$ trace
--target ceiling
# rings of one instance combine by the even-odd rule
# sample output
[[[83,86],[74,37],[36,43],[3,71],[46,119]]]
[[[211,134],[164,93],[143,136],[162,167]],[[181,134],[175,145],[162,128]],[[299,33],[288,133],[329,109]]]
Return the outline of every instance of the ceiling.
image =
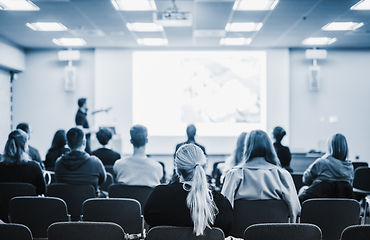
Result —
[[[126,23],[139,22],[153,22],[153,12],[149,11],[136,12],[116,11],[109,0],[32,0],[41,10],[28,12],[14,11],[0,11],[0,38],[24,48],[63,48],[52,42],[52,38],[71,37],[83,38],[87,43],[86,48],[147,48],[138,44],[136,38],[160,37],[166,36],[169,44],[164,48],[234,48],[220,45],[220,35],[228,22],[263,22],[262,28],[256,32],[226,32],[224,37],[241,37],[252,38],[252,42],[243,48],[297,48],[306,47],[300,42],[309,37],[334,37],[338,40],[325,48],[370,48],[370,11],[353,11],[349,8],[360,0],[280,0],[273,11],[233,11],[234,0],[175,0],[179,11],[193,13],[193,25],[189,27],[165,27],[163,32],[146,33],[140,32],[131,32],[126,28]],[[50,21],[62,22],[69,30],[65,32],[35,32],[26,26],[26,22],[52,22]],[[332,21],[341,21],[364,22],[363,26],[354,31],[322,31],[321,27]],[[173,4],[171,0],[155,0],[157,10],[162,12]]]

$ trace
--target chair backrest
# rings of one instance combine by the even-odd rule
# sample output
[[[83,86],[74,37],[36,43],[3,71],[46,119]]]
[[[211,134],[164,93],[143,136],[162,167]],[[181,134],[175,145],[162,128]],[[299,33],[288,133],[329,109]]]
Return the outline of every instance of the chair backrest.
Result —
[[[360,167],[368,167],[368,163],[366,162],[352,162],[354,169],[355,170]]]
[[[291,173],[291,175],[293,179],[297,193],[298,193],[298,192],[302,186],[304,186],[302,179],[303,175],[303,173]]]
[[[9,207],[8,205],[11,198],[18,196],[37,196],[35,188],[32,184],[26,183],[0,183],[0,217],[4,222],[8,222]]]
[[[62,198],[67,204],[68,208],[68,212],[71,216],[72,220],[78,220],[82,214],[82,205],[85,200],[91,198],[95,198],[96,196],[95,190],[93,186],[89,185],[78,185],[62,183],[57,183],[47,186],[47,196],[56,197]]]
[[[114,179],[112,174],[108,172],[106,172],[106,181],[102,184],[100,185],[100,189],[104,191],[108,192],[108,189],[110,185],[114,183]]]
[[[319,227],[315,225],[311,224],[287,223],[269,223],[267,224],[255,224],[250,226],[245,230],[244,235],[244,240],[298,240],[296,239],[303,240],[321,240],[322,235]]]
[[[30,230],[27,226],[20,224],[14,224],[8,223],[10,224],[0,224],[0,235],[1,240],[31,240],[33,239],[32,234]]]
[[[211,228],[213,229],[206,228],[203,236],[196,236],[193,232],[193,227],[163,226],[158,226],[150,229],[147,236],[147,240],[175,240],[173,239],[180,240],[224,240],[225,238],[224,234],[222,230],[218,228]]]
[[[366,191],[370,191],[370,168],[368,167],[360,167],[356,169],[354,177],[353,184],[354,191],[359,190]]]
[[[368,240],[370,237],[370,225],[352,225],[354,226],[350,226],[344,229],[341,235],[341,240]]]
[[[109,187],[108,191],[109,193],[109,197],[114,198],[130,198],[138,200],[143,208],[145,205],[147,199],[151,192],[152,192],[153,188],[146,186],[132,186],[120,184],[113,184]]]
[[[231,235],[235,237],[242,238],[245,230],[248,226],[259,223],[289,223],[289,209],[286,203],[282,200],[247,200],[239,199],[234,202],[234,221],[232,230]]]
[[[105,222],[61,222],[59,223],[55,223],[49,226],[48,231],[48,240],[101,240],[105,239],[114,240],[125,240],[125,232],[118,224]]]
[[[33,237],[40,238],[47,238],[47,229],[52,223],[57,222],[64,222],[69,220],[67,212],[67,205],[62,199],[53,197],[15,197],[10,200],[9,204],[10,220],[13,223],[17,223],[26,225],[31,230]]]
[[[113,222],[118,224],[124,229],[126,233],[133,234],[143,234],[143,220],[142,216],[140,203],[136,200],[132,199],[116,198],[108,198],[104,199],[98,198],[86,200],[83,204],[83,221],[106,222]]]
[[[352,199],[330,198],[315,198],[304,201],[302,205],[300,220],[301,223],[310,223],[319,226],[322,231],[323,239],[326,240],[338,240],[342,232],[347,226],[359,224],[360,220],[360,205],[357,201]]]

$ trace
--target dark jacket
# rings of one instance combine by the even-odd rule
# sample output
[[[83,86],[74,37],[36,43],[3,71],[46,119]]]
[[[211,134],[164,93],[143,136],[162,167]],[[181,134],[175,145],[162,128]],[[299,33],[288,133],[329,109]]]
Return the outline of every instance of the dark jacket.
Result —
[[[103,163],[105,166],[108,165],[114,165],[115,161],[121,158],[120,154],[110,149],[104,148],[99,148],[91,153],[91,155],[97,156]]]
[[[95,189],[105,181],[106,177],[106,172],[104,166],[100,160],[100,159],[94,156],[90,156],[88,153],[79,151],[72,151],[57,159],[55,166],[55,172],[57,183],[85,184],[90,184],[95,187]]]
[[[186,200],[188,192],[183,189],[183,184],[178,182],[167,185],[160,185],[154,188],[154,189],[148,198],[144,208],[144,214],[145,220],[151,227],[168,225],[169,226],[185,226],[192,227],[193,223],[191,218],[190,211],[186,204]],[[218,213],[215,219],[214,227],[218,227],[224,231],[225,237],[229,235],[232,227],[233,219],[233,211],[230,203],[224,196],[213,190],[213,195],[214,201],[218,209]]]

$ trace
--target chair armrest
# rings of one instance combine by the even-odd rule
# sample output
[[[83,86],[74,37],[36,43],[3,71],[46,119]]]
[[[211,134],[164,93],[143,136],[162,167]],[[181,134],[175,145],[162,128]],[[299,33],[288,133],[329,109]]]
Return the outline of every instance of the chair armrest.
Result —
[[[71,222],[71,215],[69,214],[67,214],[68,222]]]

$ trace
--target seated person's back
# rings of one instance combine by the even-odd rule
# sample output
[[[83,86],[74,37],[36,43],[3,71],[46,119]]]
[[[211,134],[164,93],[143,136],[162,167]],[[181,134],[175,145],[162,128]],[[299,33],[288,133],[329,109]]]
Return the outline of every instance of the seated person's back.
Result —
[[[103,163],[105,166],[109,166],[114,165],[115,161],[121,158],[120,154],[106,147],[106,146],[112,137],[112,133],[109,130],[105,129],[101,129],[97,132],[96,136],[99,142],[103,147],[96,150],[91,153],[91,155],[97,156]]]
[[[45,158],[45,166],[47,170],[54,171],[54,168],[56,160],[62,155],[71,150],[66,146],[67,142],[66,135],[64,130],[58,130],[54,135],[52,142],[51,149],[50,147],[48,151]]]
[[[113,169],[116,175],[116,182],[122,183],[128,185],[136,185],[153,187],[160,184],[160,181],[163,175],[163,169],[161,164],[155,160],[147,157],[145,153],[145,146],[148,141],[147,136],[147,131],[146,127],[139,125],[135,125],[130,129],[131,140],[130,140],[133,145],[134,151],[133,155],[129,157],[122,159],[116,161],[113,167]]]
[[[36,162],[31,159],[27,153],[27,149],[28,135],[22,130],[18,129],[11,132],[8,137],[4,150],[4,154],[1,158],[0,165],[0,182],[19,182],[28,183],[32,184],[35,188],[37,194],[44,194],[46,189],[46,185],[40,165]]]
[[[104,166],[100,160],[96,156],[91,156],[84,151],[86,142],[84,133],[81,129],[77,128],[71,128],[67,133],[67,137],[68,145],[72,152],[69,152],[57,159],[55,166],[55,172],[57,183],[85,184],[91,184],[95,189],[98,189],[98,185],[104,183],[106,176],[106,172]]]

